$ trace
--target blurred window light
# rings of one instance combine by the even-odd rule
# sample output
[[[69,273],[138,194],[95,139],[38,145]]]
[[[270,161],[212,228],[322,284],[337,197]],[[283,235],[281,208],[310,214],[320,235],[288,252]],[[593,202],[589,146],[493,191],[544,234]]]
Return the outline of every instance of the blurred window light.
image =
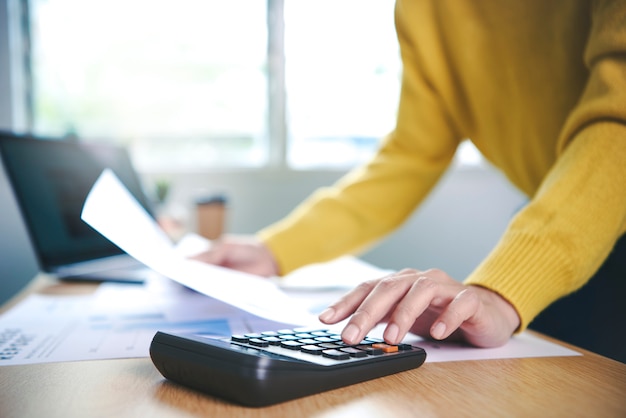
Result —
[[[218,168],[260,168],[272,165],[294,169],[347,169],[372,157],[384,136],[394,129],[402,69],[394,26],[394,0],[182,0],[175,2],[163,0],[30,0],[30,19],[33,132],[45,136],[75,135],[82,140],[106,140],[121,143],[131,150],[136,166],[140,171],[202,171]],[[477,155],[463,151],[472,164]]]
[[[289,135],[287,153],[288,164],[295,169],[352,166],[369,158],[378,146],[382,138],[394,128],[400,87],[401,65],[394,25],[394,0],[318,0],[314,1],[289,1],[285,3],[285,64]]]
[[[171,168],[193,169],[226,166],[259,166],[265,164],[267,144],[266,125],[266,47],[267,41],[266,4],[257,0],[183,0],[175,2],[156,0],[32,0],[31,5],[31,26],[34,97],[34,131],[39,134],[56,135],[74,134],[85,139],[112,140],[123,143],[131,149],[139,167],[146,169]]]

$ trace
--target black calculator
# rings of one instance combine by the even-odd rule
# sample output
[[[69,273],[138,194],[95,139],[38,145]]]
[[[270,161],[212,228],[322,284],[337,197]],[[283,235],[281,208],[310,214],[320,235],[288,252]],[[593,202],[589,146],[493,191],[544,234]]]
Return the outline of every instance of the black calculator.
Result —
[[[419,367],[426,360],[426,353],[422,348],[407,344],[390,345],[379,339],[367,337],[357,345],[346,345],[337,333],[325,329],[295,328],[232,336],[228,338],[212,338],[196,335],[156,332],[150,347],[150,355],[154,364],[163,376],[172,381],[200,391],[241,405],[257,407],[266,406]]]

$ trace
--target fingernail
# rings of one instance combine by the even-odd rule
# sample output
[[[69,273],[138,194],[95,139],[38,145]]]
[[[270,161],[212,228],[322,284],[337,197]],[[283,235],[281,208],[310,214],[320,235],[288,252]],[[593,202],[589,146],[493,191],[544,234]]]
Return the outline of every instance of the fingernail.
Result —
[[[350,325],[347,325],[342,334],[342,339],[347,342],[350,343],[356,343],[360,333],[360,329],[356,325],[352,324],[348,324]]]
[[[436,339],[442,339],[444,334],[446,330],[446,326],[443,322],[439,322],[432,328],[431,335],[432,337]]]
[[[331,321],[335,314],[335,310],[332,308],[327,308],[319,315],[319,319],[324,322],[328,322]]]
[[[389,324],[385,331],[384,338],[386,341],[392,344],[396,344],[398,342],[397,340],[399,332],[399,327],[394,323],[390,323],[392,324]]]

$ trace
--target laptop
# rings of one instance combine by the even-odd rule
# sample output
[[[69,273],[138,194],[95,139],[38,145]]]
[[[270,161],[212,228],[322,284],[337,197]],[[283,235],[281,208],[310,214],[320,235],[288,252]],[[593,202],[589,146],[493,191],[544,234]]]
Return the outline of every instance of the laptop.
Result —
[[[0,155],[34,250],[40,269],[61,279],[133,282],[140,283],[157,274],[127,254],[81,220],[80,215],[85,198],[104,168],[111,168],[142,206],[152,215],[149,201],[142,188],[139,177],[132,164],[127,150],[123,147],[105,143],[84,143],[76,141],[33,137],[0,131]],[[1,240],[11,239],[5,236]]]
[[[29,240],[18,205],[14,197],[11,186],[7,178],[0,157],[0,281],[0,305],[2,305],[30,283],[39,271],[37,260]]]

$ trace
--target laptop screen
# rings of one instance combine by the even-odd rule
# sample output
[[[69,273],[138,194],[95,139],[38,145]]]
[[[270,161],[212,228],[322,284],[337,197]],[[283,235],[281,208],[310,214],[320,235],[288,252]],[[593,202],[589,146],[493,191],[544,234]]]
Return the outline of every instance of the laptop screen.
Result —
[[[4,133],[0,133],[0,150],[6,170],[42,268],[47,271],[59,266],[116,255],[123,254],[121,250],[81,220],[80,215],[85,198],[104,168],[111,168],[138,201],[150,212],[148,201],[125,148],[108,144],[98,144],[61,140],[39,139]]]

